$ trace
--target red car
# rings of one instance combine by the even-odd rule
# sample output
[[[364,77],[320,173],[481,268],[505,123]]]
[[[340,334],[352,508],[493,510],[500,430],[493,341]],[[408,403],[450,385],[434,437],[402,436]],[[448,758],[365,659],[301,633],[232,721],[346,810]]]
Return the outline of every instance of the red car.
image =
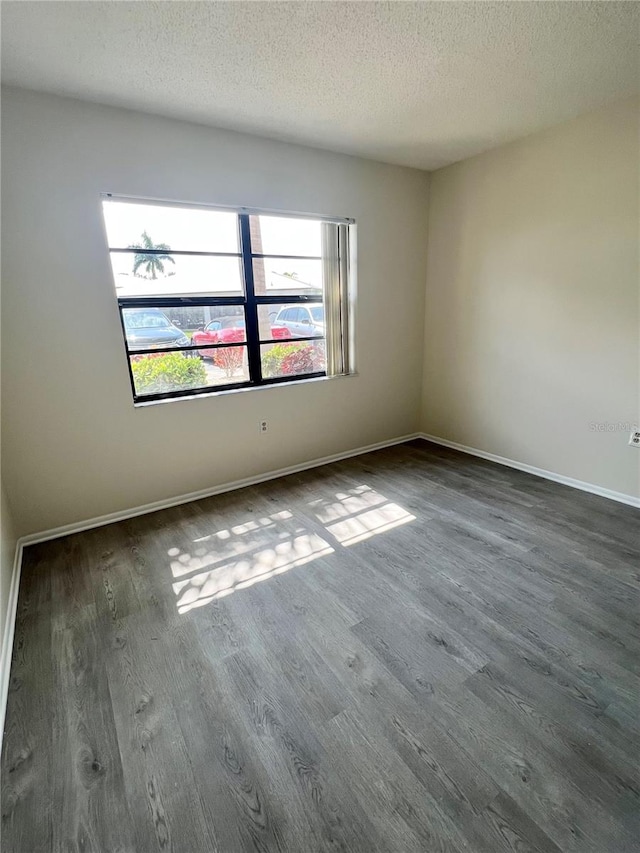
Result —
[[[195,331],[192,336],[192,345],[198,345],[225,343],[234,343],[246,341],[245,326],[245,320],[243,316],[234,316],[214,320],[210,322],[201,330]],[[290,339],[291,335],[286,327],[278,325],[271,327],[272,339]],[[203,357],[215,359],[216,349],[195,350],[195,353]]]

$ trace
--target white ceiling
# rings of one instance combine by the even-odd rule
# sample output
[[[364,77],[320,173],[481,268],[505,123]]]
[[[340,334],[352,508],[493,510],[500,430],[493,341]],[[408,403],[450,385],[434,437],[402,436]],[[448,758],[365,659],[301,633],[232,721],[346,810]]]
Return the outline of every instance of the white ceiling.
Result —
[[[630,2],[249,2],[2,2],[2,74],[4,83],[111,104],[427,169],[451,163],[638,91],[640,4]]]

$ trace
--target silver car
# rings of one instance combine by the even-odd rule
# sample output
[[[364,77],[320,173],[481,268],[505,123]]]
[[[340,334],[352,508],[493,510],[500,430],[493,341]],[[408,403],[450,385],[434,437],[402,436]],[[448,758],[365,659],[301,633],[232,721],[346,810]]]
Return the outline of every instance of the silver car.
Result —
[[[322,303],[304,303],[306,304],[291,305],[281,308],[273,322],[273,326],[285,327],[292,337],[325,337],[325,326],[324,307]]]

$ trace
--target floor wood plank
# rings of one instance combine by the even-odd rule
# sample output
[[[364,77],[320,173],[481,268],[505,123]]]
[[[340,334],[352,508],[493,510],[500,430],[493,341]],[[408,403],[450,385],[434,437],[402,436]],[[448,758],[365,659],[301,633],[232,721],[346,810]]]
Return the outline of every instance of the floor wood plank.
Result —
[[[212,853],[343,851],[347,853],[632,853],[639,837],[640,515],[637,510],[425,442],[414,442],[25,549],[2,756],[2,849],[16,853],[86,851]]]

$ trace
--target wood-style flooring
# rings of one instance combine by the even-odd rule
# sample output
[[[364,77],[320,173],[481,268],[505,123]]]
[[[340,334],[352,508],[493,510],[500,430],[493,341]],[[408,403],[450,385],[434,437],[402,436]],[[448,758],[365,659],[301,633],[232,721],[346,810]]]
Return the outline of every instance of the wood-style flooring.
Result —
[[[4,853],[116,853],[265,851],[387,853],[622,853],[639,849],[638,720],[640,515],[637,510],[427,443],[418,441],[25,549],[2,758],[2,849]]]

